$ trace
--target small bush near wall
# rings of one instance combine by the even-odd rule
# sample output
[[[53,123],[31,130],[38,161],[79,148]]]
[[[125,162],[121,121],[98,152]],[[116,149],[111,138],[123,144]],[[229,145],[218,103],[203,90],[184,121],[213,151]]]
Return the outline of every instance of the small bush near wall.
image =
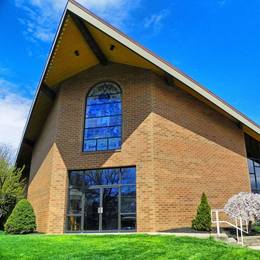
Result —
[[[211,229],[211,209],[206,196],[205,193],[203,193],[201,199],[200,205],[198,206],[197,213],[196,217],[193,219],[192,224],[192,228],[199,231],[210,231]]]
[[[8,219],[5,225],[5,229],[6,233],[13,234],[26,234],[34,232],[36,230],[36,226],[35,215],[33,209],[31,205],[26,199],[22,199],[22,200],[18,202]]]

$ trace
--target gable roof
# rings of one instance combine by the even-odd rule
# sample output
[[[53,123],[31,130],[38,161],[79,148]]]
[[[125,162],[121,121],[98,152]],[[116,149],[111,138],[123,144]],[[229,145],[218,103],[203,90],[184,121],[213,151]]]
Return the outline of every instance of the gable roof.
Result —
[[[32,146],[37,139],[41,129],[50,111],[60,82],[84,70],[99,64],[105,64],[109,61],[136,66],[152,70],[156,73],[174,81],[178,81],[184,86],[185,90],[197,97],[239,124],[243,128],[245,132],[254,137],[255,139],[260,140],[260,127],[255,123],[244,115],[221,99],[179,70],[140,45],[112,26],[101,19],[73,0],[69,0],[65,9],[54,40],[52,46],[49,56],[44,69],[26,125],[18,152],[16,162],[19,167],[30,162]]]

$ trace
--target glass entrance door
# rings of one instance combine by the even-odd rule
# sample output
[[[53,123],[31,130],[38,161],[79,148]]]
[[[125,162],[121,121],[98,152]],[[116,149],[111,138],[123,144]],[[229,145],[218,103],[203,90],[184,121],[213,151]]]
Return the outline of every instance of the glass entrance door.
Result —
[[[85,194],[85,199],[84,226],[84,230],[91,231],[100,231],[104,230],[108,231],[117,230],[118,228],[118,203],[119,189],[114,187],[110,187],[106,188],[100,187],[101,188],[89,189]]]
[[[84,230],[91,231],[97,231],[102,229],[101,224],[102,220],[100,215],[101,213],[102,193],[100,188],[96,188],[98,189],[88,189],[85,194],[85,198],[84,223]]]
[[[103,193],[102,191],[103,198],[102,202],[103,202],[102,225],[102,230],[107,230],[105,231],[112,230],[118,230],[118,204],[119,190],[120,189],[111,187],[112,188],[103,188]]]

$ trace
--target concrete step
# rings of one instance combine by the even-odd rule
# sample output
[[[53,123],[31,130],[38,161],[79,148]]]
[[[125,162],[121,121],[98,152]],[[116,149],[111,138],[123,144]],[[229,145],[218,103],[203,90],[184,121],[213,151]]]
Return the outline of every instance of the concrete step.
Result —
[[[219,235],[215,234],[211,234],[211,236],[215,238],[217,240],[223,241],[224,242],[228,242],[229,238],[227,235],[228,234],[222,233]]]
[[[229,244],[237,244],[237,240],[231,237],[226,240]]]
[[[250,246],[247,248],[250,248],[256,250],[260,250],[260,246]]]
[[[260,236],[244,236],[244,244],[247,246],[260,246]]]
[[[243,237],[244,241],[244,245],[248,247],[251,247],[260,248],[260,236],[246,236],[244,235]],[[239,244],[234,236],[231,236],[231,237],[224,233],[221,233],[221,236],[217,236],[216,234],[212,235],[215,239],[220,240],[229,244]],[[241,238],[239,236],[239,242],[241,242]]]

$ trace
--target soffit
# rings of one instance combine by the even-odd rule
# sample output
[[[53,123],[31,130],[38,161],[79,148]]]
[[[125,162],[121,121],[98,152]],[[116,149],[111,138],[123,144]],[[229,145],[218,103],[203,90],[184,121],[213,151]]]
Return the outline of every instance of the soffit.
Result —
[[[82,71],[99,64],[99,61],[84,39],[81,33],[75,24],[71,16],[67,14],[56,45],[45,76],[44,81],[48,86],[55,86],[61,82],[77,74]],[[159,74],[163,74],[162,70],[157,67],[129,49],[114,39],[87,23],[84,24],[86,26],[106,57],[108,61],[118,63],[129,65],[152,70]],[[78,50],[78,57],[74,52]]]
[[[80,72],[98,64],[99,62],[98,60],[89,47],[86,43],[82,35],[78,29],[75,25],[71,17],[68,14],[65,19],[64,24],[56,45],[47,71],[44,80],[48,86],[55,86],[60,82]],[[79,51],[79,56],[76,56],[75,51]]]

